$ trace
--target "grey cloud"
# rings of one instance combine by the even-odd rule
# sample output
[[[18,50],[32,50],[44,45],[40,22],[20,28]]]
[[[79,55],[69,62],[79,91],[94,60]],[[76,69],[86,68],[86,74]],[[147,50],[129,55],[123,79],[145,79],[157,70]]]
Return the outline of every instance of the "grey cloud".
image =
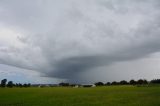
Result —
[[[22,31],[26,32],[17,38],[17,42],[22,42],[20,43],[24,46],[20,47],[13,46],[11,45],[6,47],[5,51],[0,45],[0,63],[11,65],[27,69],[35,70],[43,74],[47,77],[54,77],[66,79],[70,81],[78,80],[82,80],[83,74],[89,70],[93,70],[101,66],[109,66],[117,62],[125,61],[129,61],[142,58],[156,52],[160,52],[160,42],[159,44],[160,36],[159,37],[160,29],[160,24],[159,19],[160,15],[159,6],[158,7],[159,1],[157,0],[153,1],[145,0],[133,0],[135,1],[124,0],[122,3],[117,0],[93,0],[84,1],[86,0],[78,1],[70,0],[66,2],[65,0],[59,1],[42,1],[26,1],[23,3],[18,0],[15,2],[1,1],[0,8],[0,13],[7,13],[0,15],[1,19],[0,23],[2,23],[9,27],[13,27],[19,31],[24,30]]]

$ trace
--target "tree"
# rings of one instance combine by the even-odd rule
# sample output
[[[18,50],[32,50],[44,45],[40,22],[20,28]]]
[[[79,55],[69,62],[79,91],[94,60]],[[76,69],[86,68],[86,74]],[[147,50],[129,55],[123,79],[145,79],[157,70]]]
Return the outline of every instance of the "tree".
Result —
[[[110,84],[113,85],[118,85],[119,83],[115,81],[114,81]]]
[[[2,81],[1,79],[1,87],[6,87],[6,85],[7,79],[3,79]]]
[[[19,84],[17,83],[16,82],[15,87],[19,87]]]
[[[69,86],[69,83],[65,83],[61,82],[63,83],[59,83],[59,86]]]
[[[29,87],[32,85],[29,83],[26,85]]]
[[[7,87],[12,88],[14,84],[13,83],[12,81],[9,81],[7,85]]]
[[[108,82],[104,85],[110,86],[111,84],[112,83]]]
[[[20,83],[19,82],[18,87],[22,87],[24,86]]]
[[[129,83],[127,81],[123,80],[121,82],[120,80],[120,85],[127,85]]]
[[[148,81],[146,80],[139,79],[137,82],[137,84],[141,84],[140,85],[144,84],[148,84]]]
[[[153,81],[152,79],[150,83],[156,84],[160,84],[160,79],[153,79]]]
[[[143,84],[143,80],[141,79],[140,78],[137,82],[137,84]]]
[[[27,83],[23,84],[23,87],[30,87],[32,85],[30,83],[26,84]]]
[[[27,86],[26,82],[24,85],[23,83],[23,87],[27,87]]]
[[[132,79],[133,80],[130,80],[129,84],[131,85],[135,85],[136,83],[136,81]]]
[[[148,84],[148,81],[147,80],[143,80],[143,84]]]
[[[97,86],[103,86],[105,84],[102,82],[98,82],[94,84]]]

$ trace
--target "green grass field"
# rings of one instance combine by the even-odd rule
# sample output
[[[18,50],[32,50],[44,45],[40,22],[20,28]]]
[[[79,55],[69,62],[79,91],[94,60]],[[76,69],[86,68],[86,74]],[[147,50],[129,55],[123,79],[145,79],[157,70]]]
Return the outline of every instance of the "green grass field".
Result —
[[[85,88],[67,88],[63,87],[43,88],[0,88],[0,106],[160,106],[160,87],[146,87],[126,86],[108,86],[110,87],[105,87]]]

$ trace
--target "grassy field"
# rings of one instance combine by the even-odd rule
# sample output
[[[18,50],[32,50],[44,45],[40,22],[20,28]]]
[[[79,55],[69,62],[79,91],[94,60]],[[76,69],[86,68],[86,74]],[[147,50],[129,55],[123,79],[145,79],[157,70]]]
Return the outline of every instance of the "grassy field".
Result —
[[[110,87],[105,87],[85,88],[64,88],[60,87],[50,88],[4,88],[0,88],[0,106],[160,106],[160,87],[149,87],[119,86],[108,86]]]

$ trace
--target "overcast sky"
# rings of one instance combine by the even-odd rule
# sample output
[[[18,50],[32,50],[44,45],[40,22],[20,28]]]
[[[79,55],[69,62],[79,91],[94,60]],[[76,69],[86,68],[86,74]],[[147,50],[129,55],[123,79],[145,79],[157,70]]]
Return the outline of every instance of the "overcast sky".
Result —
[[[92,83],[97,81],[101,81],[105,82],[110,81],[115,81],[135,79],[136,80],[140,78],[150,80],[156,78],[160,78],[160,4],[160,0],[0,0],[0,79],[6,78],[15,82],[48,83],[57,83],[63,81],[75,83]]]

